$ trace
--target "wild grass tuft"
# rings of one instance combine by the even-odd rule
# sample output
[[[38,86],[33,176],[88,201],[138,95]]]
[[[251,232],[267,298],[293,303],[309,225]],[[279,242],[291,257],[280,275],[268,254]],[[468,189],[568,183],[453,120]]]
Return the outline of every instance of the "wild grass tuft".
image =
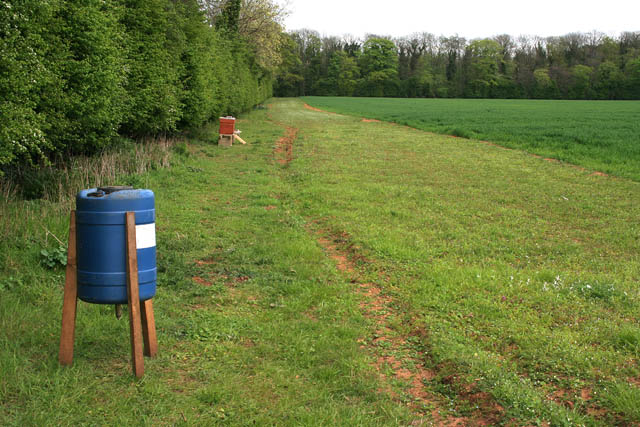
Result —
[[[5,176],[0,178],[0,193],[7,199],[13,199],[20,198],[28,200],[40,199],[45,201],[67,203],[72,200],[79,189],[88,188],[104,185],[115,185],[127,175],[139,175],[155,169],[169,167],[170,148],[176,144],[174,139],[158,138],[144,140],[138,143],[124,141],[114,148],[95,156],[74,156],[67,158],[61,158],[52,165],[43,167],[15,167],[7,170]]]

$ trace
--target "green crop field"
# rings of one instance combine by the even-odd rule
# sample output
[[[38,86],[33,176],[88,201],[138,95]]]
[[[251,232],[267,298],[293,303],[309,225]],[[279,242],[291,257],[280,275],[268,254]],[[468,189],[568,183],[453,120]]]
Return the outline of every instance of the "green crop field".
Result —
[[[590,101],[427,99],[305,97],[305,101],[314,107],[329,111],[392,122],[432,132],[495,142],[506,147],[520,149],[542,156],[556,159],[582,166],[589,169],[640,181],[640,101]]]
[[[0,198],[0,425],[179,425],[394,426],[421,425],[588,426],[637,425],[640,421],[640,182],[604,176],[513,150],[386,123],[363,122],[361,118],[308,110],[300,99],[277,99],[242,117],[238,125],[249,144],[218,147],[215,126],[169,151],[166,163],[112,181],[154,189],[157,198],[158,292],[154,302],[159,344],[158,358],[145,360],[145,377],[138,381],[131,375],[128,322],[114,319],[113,308],[79,303],[73,367],[60,368],[57,359],[64,270],[55,252],[66,239],[73,189],[56,201]]]

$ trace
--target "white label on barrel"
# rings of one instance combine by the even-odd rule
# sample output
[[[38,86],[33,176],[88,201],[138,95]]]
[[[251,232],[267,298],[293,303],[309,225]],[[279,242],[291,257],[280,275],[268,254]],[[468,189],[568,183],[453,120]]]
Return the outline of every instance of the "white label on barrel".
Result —
[[[149,223],[151,224],[136,225],[136,249],[144,249],[154,247],[156,246],[155,223]]]

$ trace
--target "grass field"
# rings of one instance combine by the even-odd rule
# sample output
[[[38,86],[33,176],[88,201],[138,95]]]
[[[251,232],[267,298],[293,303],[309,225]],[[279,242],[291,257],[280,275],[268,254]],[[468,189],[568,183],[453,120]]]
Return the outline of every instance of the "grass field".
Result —
[[[249,145],[224,149],[213,145],[215,130],[208,131],[171,156],[171,169],[159,169],[135,177],[139,185],[154,189],[157,195],[159,288],[155,303],[160,349],[159,359],[146,360],[146,376],[139,382],[130,377],[127,321],[116,321],[111,308],[80,304],[74,366],[63,370],[56,362],[64,270],[48,270],[41,262],[40,249],[54,244],[42,226],[64,240],[69,205],[38,201],[0,202],[0,425],[92,424],[197,425],[406,425],[423,423],[477,425],[627,425],[640,422],[640,320],[640,183],[602,176],[512,150],[388,124],[308,110],[300,100],[283,99],[245,116],[238,125]]]
[[[520,149],[545,157],[557,159],[593,170],[640,181],[640,101],[592,101],[425,99],[305,97],[307,103],[323,110],[393,122],[428,131],[478,140],[495,142],[506,147]]]
[[[65,241],[70,205],[39,201],[0,202],[0,373],[0,425],[202,425],[223,424],[246,425],[336,425],[382,425],[411,420],[410,412],[386,395],[377,393],[377,380],[356,340],[367,333],[355,297],[302,225],[304,221],[278,199],[287,191],[271,152],[283,129],[267,121],[265,112],[255,112],[239,124],[251,146],[222,149],[213,144],[217,136],[215,127],[190,143],[187,155],[173,154],[172,167],[125,179],[128,183],[155,190],[157,200],[158,294],[154,300],[159,343],[159,358],[145,361],[146,376],[138,382],[131,375],[127,317],[117,322],[112,307],[79,303],[74,363],[71,369],[60,368],[57,361],[64,269],[46,269],[39,251],[44,248],[55,249],[58,244],[46,229]]]

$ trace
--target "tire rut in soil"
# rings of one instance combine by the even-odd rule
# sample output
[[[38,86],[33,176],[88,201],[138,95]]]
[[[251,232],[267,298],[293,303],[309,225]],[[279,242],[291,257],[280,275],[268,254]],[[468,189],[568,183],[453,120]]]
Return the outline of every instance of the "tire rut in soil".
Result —
[[[405,385],[405,392],[410,398],[409,407],[418,419],[412,425],[463,426],[471,425],[478,426],[494,425],[502,419],[503,409],[487,394],[483,392],[481,400],[475,393],[471,400],[483,409],[475,411],[468,417],[459,417],[447,414],[447,405],[441,397],[433,394],[427,388],[425,383],[437,377],[437,373],[425,366],[425,362],[412,354],[407,343],[409,336],[399,335],[392,330],[393,319],[397,317],[394,298],[385,294],[380,286],[359,279],[353,259],[362,257],[350,252],[349,248],[343,248],[340,242],[345,241],[345,236],[331,236],[330,233],[321,231],[315,237],[325,252],[336,264],[337,269],[350,279],[356,290],[362,297],[360,308],[364,316],[372,322],[374,330],[373,339],[360,338],[360,347],[369,350],[374,356],[373,366],[378,374],[383,387],[379,392],[388,394],[395,400],[400,400],[400,396],[392,389],[391,382],[397,380]]]

